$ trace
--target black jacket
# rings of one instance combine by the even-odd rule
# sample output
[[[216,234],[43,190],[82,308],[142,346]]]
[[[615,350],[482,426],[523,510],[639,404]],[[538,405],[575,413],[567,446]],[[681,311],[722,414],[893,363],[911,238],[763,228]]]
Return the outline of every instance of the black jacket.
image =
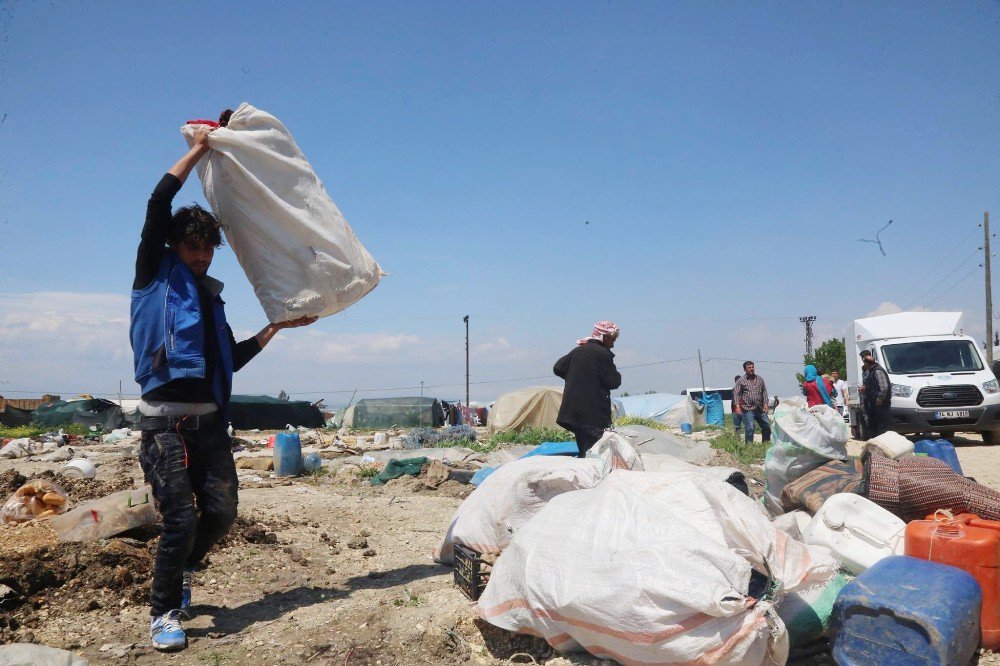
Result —
[[[876,408],[876,401],[879,399],[883,400],[882,408],[888,409],[891,399],[891,384],[888,376],[884,368],[876,362],[864,375],[863,380],[863,384],[865,388],[864,399],[864,404],[866,408],[871,409]]]
[[[557,423],[568,429],[578,426],[604,428],[611,425],[611,414],[610,391],[621,386],[621,376],[614,364],[614,353],[596,340],[591,340],[577,347],[556,362],[553,369],[555,374],[566,381]]]

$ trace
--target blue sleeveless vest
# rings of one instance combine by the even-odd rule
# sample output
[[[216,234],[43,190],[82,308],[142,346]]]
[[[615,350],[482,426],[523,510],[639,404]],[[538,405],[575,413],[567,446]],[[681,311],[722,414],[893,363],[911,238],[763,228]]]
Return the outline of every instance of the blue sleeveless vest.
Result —
[[[177,378],[205,378],[205,331],[196,279],[188,267],[172,251],[167,251],[155,278],[146,288],[131,291],[131,316],[130,335],[134,356],[135,378],[143,394]],[[218,371],[212,382],[213,393],[225,419],[227,415],[231,392],[233,369],[232,350],[222,297],[216,296],[212,300],[215,326],[221,358],[215,360]]]

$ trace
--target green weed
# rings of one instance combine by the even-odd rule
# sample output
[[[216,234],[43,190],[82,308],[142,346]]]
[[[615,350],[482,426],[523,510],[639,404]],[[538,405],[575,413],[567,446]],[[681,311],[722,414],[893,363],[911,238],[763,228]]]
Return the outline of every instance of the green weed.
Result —
[[[0,425],[0,437],[5,438],[13,438],[35,437],[48,432],[54,432],[61,429],[65,434],[84,435],[88,435],[93,434],[88,427],[81,424],[71,424],[60,426],[50,426],[35,424],[13,427]]]
[[[369,479],[377,475],[382,470],[381,466],[373,463],[363,464],[358,467],[357,474],[361,479]]]
[[[649,418],[633,416],[622,416],[614,419],[614,425],[618,427],[634,425],[639,425],[662,430],[669,429],[664,424]]]
[[[730,453],[742,463],[748,465],[762,463],[770,443],[756,442],[746,444],[742,434],[738,435],[730,429],[727,429],[711,440],[711,446],[717,449],[724,450]]]
[[[489,450],[494,450],[502,445],[525,445],[536,446],[544,442],[552,442],[573,441],[576,437],[570,432],[558,427],[529,427],[516,431],[502,431],[495,433],[489,438],[488,442],[493,448]]]

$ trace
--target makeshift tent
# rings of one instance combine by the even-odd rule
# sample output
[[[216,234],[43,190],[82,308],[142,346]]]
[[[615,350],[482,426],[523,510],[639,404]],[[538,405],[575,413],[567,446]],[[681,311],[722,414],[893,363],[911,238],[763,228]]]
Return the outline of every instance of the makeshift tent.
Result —
[[[349,427],[361,429],[369,429],[397,427],[417,427],[421,426],[438,427],[444,425],[444,412],[438,399],[430,397],[399,397],[395,398],[363,399],[358,401],[353,409],[353,418]],[[347,421],[345,416],[345,426]]]
[[[308,427],[324,427],[325,421],[319,409],[307,401],[288,401],[265,395],[233,395],[230,404],[230,421],[234,429],[280,429],[288,425]]]
[[[628,416],[651,419],[670,427],[679,428],[682,423],[686,422],[695,425],[704,424],[704,410],[688,396],[665,393],[653,393],[649,394],[621,397],[612,400],[616,407],[617,417]]]
[[[102,399],[85,398],[76,400],[66,401],[59,400],[41,405],[32,412],[32,421],[42,426],[58,426],[70,424],[80,424],[88,427],[93,426],[103,430],[109,431],[123,426],[125,422],[121,407],[110,401]]]
[[[10,405],[5,405],[0,411],[0,425],[11,427],[23,426],[31,423],[31,411],[27,410],[19,409]]]
[[[519,430],[529,426],[558,427],[556,420],[561,405],[563,392],[561,388],[551,387],[529,387],[504,394],[497,399],[488,414],[487,425],[490,432],[501,430]]]

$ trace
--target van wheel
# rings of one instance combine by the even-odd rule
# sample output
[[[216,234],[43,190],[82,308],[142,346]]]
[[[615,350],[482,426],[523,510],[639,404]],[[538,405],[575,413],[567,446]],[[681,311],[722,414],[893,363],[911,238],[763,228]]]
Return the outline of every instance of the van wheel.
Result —
[[[1000,444],[1000,432],[994,431],[985,431],[980,433],[982,437],[984,444],[992,446],[995,445]]]

